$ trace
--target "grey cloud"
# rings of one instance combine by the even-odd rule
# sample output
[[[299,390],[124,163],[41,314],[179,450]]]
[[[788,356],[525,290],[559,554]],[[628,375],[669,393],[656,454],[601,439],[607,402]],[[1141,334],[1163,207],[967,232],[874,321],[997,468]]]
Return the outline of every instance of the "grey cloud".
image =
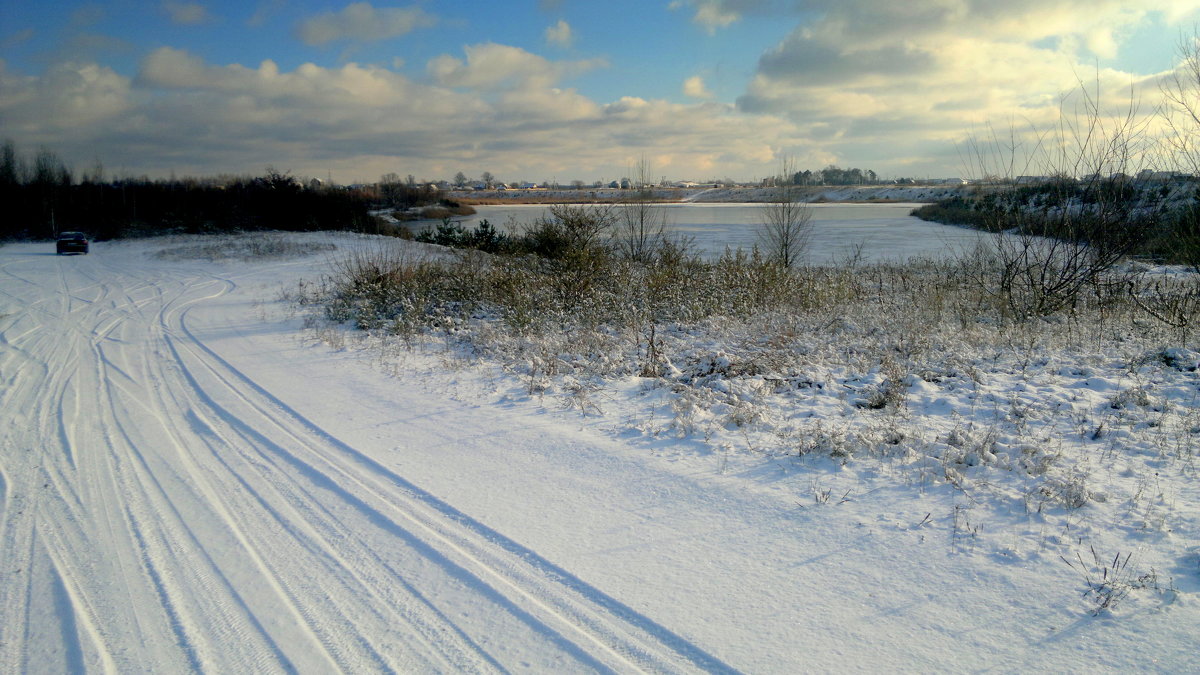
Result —
[[[901,76],[914,78],[937,66],[936,60],[930,53],[908,46],[885,46],[874,48],[840,48],[803,39],[789,41],[764,55],[759,61],[759,72],[769,78],[795,84],[822,85],[851,80],[867,75],[874,77]]]
[[[914,0],[902,3],[867,0],[802,0],[756,7],[759,12],[784,12],[798,23],[790,35],[761,56],[755,74],[735,104],[744,114],[785,116],[818,151],[878,166],[870,157],[893,157],[911,167],[947,156],[944,150],[991,120],[1006,120],[1017,114],[1029,125],[1054,125],[1063,95],[1078,88],[1079,73],[1093,70],[1089,62],[1097,55],[1112,54],[1130,25],[1152,12],[1178,13],[1178,4],[1168,0],[1013,0],[1001,3],[990,0]],[[1130,81],[1136,81],[1140,98],[1154,99],[1157,89],[1134,73],[1100,72],[1104,101],[1126,101]],[[757,9],[737,2],[709,1],[712,11],[749,12]],[[920,143],[940,150],[918,150]],[[1110,91],[1123,82],[1125,90]]]
[[[1084,30],[1097,21],[1113,17],[1113,22],[1123,25],[1145,12],[1178,10],[1180,3],[1175,0],[974,0],[814,0],[673,0],[671,7],[693,9],[695,20],[702,21],[704,16],[716,17],[769,16],[796,20],[835,42],[859,43],[870,40],[894,40],[915,39],[946,32],[1020,40],[1035,40],[1047,36]]]
[[[94,65],[60,64],[51,67],[40,77],[21,76],[6,71],[0,61],[0,129],[4,129],[5,136],[28,147],[45,146],[61,152],[64,157],[75,157],[77,161],[92,161],[100,149],[92,145],[98,128],[106,135],[128,123],[127,116],[131,110],[129,81],[110,69]]]
[[[469,161],[494,171],[590,178],[622,172],[631,156],[645,154],[661,158],[662,173],[684,176],[719,174],[754,175],[773,160],[772,148],[789,144],[790,123],[774,118],[748,119],[730,106],[712,103],[687,105],[627,98],[606,106],[540,78],[513,83],[509,89],[474,92],[421,83],[382,67],[351,64],[331,69],[308,64],[286,72],[268,60],[256,68],[211,64],[183,50],[160,48],[146,57],[134,79],[94,65],[62,67],[34,77],[6,73],[0,63],[0,123],[21,146],[49,145],[69,162],[85,166],[98,157],[115,174],[202,174],[255,172],[270,164],[310,176],[335,172],[338,180],[377,176],[390,170],[439,178],[438,171]],[[573,66],[550,62],[541,65],[553,74]],[[510,65],[530,64],[519,53]]]
[[[401,36],[420,28],[427,28],[436,24],[437,18],[416,6],[405,8],[377,8],[366,2],[359,2],[348,5],[338,13],[327,13],[307,19],[298,26],[298,34],[302,41],[309,45],[318,46],[337,41],[377,41]]]
[[[93,25],[103,20],[107,16],[107,11],[101,5],[89,3],[81,6],[72,12],[70,22],[72,26],[79,27],[85,27]]]
[[[27,28],[3,37],[0,41],[0,49],[10,49],[29,42],[36,34],[35,30],[31,28]]]
[[[259,0],[258,4],[254,13],[246,22],[248,26],[262,26],[271,18],[280,13],[286,4],[287,0]]]
[[[206,23],[212,19],[206,7],[198,3],[190,2],[183,2],[179,0],[164,0],[162,7],[173,23],[184,25],[196,25]]]

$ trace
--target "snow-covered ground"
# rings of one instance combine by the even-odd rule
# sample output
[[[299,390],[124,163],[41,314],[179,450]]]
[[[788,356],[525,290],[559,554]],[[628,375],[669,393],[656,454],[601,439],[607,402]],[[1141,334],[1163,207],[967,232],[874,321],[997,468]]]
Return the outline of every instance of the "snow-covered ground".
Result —
[[[310,322],[285,296],[329,271],[329,257],[369,243],[366,238],[320,233],[279,237],[291,246],[263,247],[254,259],[227,258],[186,238],[94,243],[90,256],[56,257],[48,244],[9,244],[0,252],[0,672],[375,672],[930,672],[1194,672],[1200,669],[1200,497],[1194,460],[1200,440],[1200,378],[1187,348],[1131,361],[1120,346],[1027,355],[998,346],[987,356],[905,381],[904,406],[884,411],[863,405],[889,374],[821,360],[822,344],[813,345],[811,373],[778,398],[761,393],[780,384],[736,372],[737,354],[712,353],[659,380],[626,377],[587,387],[561,379],[534,384],[485,359],[469,362],[433,342],[413,348]],[[757,426],[738,400],[776,422]]]

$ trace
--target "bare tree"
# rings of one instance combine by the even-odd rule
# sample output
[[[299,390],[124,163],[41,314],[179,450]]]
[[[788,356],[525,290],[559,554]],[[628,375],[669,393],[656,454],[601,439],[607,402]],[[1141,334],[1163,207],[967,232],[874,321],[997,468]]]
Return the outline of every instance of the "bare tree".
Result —
[[[633,179],[632,192],[621,205],[615,232],[615,245],[619,254],[628,259],[640,262],[650,262],[667,236],[668,227],[666,210],[654,200],[651,167],[647,159],[642,156],[631,172]]]
[[[0,186],[18,185],[24,182],[26,172],[22,161],[17,152],[14,142],[10,139],[6,139],[0,149]]]
[[[1014,178],[1015,167],[1038,179],[1025,180],[1018,188],[987,195],[993,206],[985,212],[985,228],[1000,234],[988,243],[989,255],[975,270],[980,288],[1000,301],[1012,318],[1020,321],[1075,308],[1083,293],[1110,294],[1124,287],[1127,281],[1111,273],[1119,261],[1141,245],[1161,211],[1161,196],[1129,175],[1149,160],[1145,117],[1138,112],[1132,90],[1127,103],[1112,111],[1102,103],[1100,82],[1091,91],[1084,85],[1072,96],[1064,96],[1057,127],[1052,131],[1010,132],[1005,140],[994,133],[983,143],[972,141],[973,160],[982,175],[999,175],[1008,183],[1021,182]]]
[[[381,176],[378,184],[380,195],[383,200],[388,206],[395,207],[400,205],[404,201],[405,193],[405,188],[401,181],[400,176],[394,172],[389,172]]]
[[[602,242],[608,234],[616,219],[612,205],[595,205],[553,204],[537,223],[543,227],[549,225],[561,232],[569,247],[578,250],[585,250],[596,246]]]
[[[781,162],[779,175],[775,177],[772,200],[763,207],[758,233],[759,248],[767,257],[785,268],[794,267],[810,244],[812,228],[812,208],[799,200],[799,191],[794,182],[795,168],[790,158],[784,157]]]
[[[1168,128],[1167,141],[1176,158],[1174,163],[1183,165],[1194,174],[1200,174],[1200,35],[1193,35],[1181,39],[1177,49],[1179,65],[1161,84],[1161,91],[1167,103],[1163,116]]]
[[[1200,175],[1200,34],[1195,33],[1180,40],[1177,50],[1179,65],[1160,87],[1166,103],[1162,115],[1166,122],[1166,145],[1173,158],[1172,165],[1195,176]],[[1200,273],[1200,205],[1193,201],[1192,206],[1178,211],[1170,238],[1174,243],[1177,258]]]

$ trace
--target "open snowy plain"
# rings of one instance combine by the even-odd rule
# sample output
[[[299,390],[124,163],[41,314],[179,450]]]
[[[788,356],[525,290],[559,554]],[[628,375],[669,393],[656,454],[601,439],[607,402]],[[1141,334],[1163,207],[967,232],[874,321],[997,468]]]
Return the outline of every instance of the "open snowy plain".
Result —
[[[370,240],[350,235],[303,234],[261,258],[226,257],[187,238],[95,243],[88,256],[56,257],[50,243],[0,246],[0,673],[53,672],[933,672],[1195,672],[1200,669],[1200,488],[1195,477],[1200,424],[1196,345],[1095,345],[1088,350],[996,348],[923,377],[904,376],[904,404],[883,411],[859,403],[884,376],[871,355],[818,360],[830,337],[814,336],[812,368],[781,396],[770,377],[737,375],[721,348],[702,344],[664,380],[624,377],[583,388],[562,378],[537,385],[484,358],[465,359],[434,341],[407,346],[312,322],[286,297],[329,272],[331,259]]]

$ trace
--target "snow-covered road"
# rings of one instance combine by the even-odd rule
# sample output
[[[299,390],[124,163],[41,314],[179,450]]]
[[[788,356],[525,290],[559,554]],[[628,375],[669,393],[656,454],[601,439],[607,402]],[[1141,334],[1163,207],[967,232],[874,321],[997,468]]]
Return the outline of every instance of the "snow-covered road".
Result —
[[[426,377],[392,378],[352,350],[338,351],[300,339],[299,320],[284,318],[279,289],[322,271],[322,257],[250,262],[169,261],[152,255],[170,242],[95,243],[89,256],[55,257],[44,243],[0,246],[0,672],[797,672],[803,670],[1077,670],[1108,649],[1100,669],[1154,668],[1137,653],[1145,647],[1171,669],[1190,659],[1178,619],[1196,617],[1195,605],[1117,625],[1081,616],[1073,604],[1078,589],[1029,559],[998,562],[949,545],[952,498],[903,489],[825,509],[797,509],[796,498],[751,475],[727,476],[712,463],[671,463],[669,453],[650,456],[599,422],[525,401],[481,403],[450,366],[435,378],[436,355],[395,356]],[[354,238],[311,234],[349,246]]]
[[[197,267],[160,263],[135,266],[99,245],[88,257],[57,258],[31,247],[8,247],[2,259],[3,318],[0,405],[4,409],[0,567],[7,578],[0,590],[1,671],[159,671],[260,672],[274,670],[448,672],[503,670],[679,670],[724,668],[717,659],[412,483],[324,429],[256,383],[207,344],[228,327],[193,319],[199,309],[220,324],[229,302],[243,281],[238,273],[197,273]],[[323,383],[293,370],[284,390],[319,392]]]

